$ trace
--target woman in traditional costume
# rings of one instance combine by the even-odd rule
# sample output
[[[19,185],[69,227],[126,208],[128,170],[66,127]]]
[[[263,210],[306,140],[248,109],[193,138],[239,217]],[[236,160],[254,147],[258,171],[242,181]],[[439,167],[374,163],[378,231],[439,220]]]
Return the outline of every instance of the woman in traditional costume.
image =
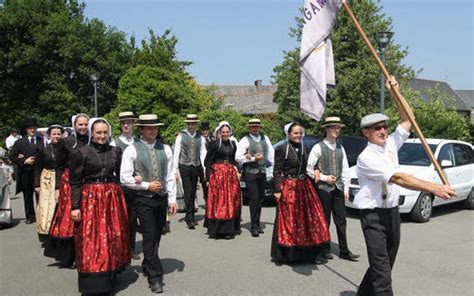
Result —
[[[72,196],[72,206],[71,217],[76,223],[75,236],[76,258],[79,292],[85,294],[112,293],[116,274],[124,269],[130,262],[131,255],[130,249],[127,208],[122,189],[118,183],[121,161],[121,148],[110,146],[111,128],[105,119],[99,118],[94,118],[89,121],[90,144],[79,149],[72,154],[70,163]]]
[[[227,239],[234,238],[235,235],[241,233],[240,219],[241,217],[241,200],[240,185],[237,173],[235,157],[238,143],[232,136],[232,130],[230,124],[222,120],[216,130],[216,140],[210,142],[205,161],[206,172],[208,183],[208,197],[206,207],[206,218],[205,225],[208,229],[209,238],[216,238],[223,237]]]
[[[63,167],[63,172],[61,176],[58,201],[52,223],[51,224],[49,236],[45,248],[44,255],[56,259],[62,267],[73,267],[75,259],[74,232],[74,222],[71,218],[71,188],[69,180],[69,169],[70,155],[76,150],[86,145],[89,139],[88,132],[88,126],[89,116],[85,114],[81,113],[76,115],[72,116],[71,121],[74,128],[73,134],[64,139],[64,144],[58,152],[60,160],[59,166]]]
[[[47,129],[43,143],[39,143],[37,152],[35,156],[35,190],[39,196],[36,212],[36,227],[40,242],[46,243],[59,194],[59,190],[60,178],[63,172],[60,149],[63,144],[60,140],[64,130],[62,126],[58,125],[52,125]]]
[[[308,152],[302,141],[303,135],[303,127],[297,123],[292,123],[286,126],[288,142],[276,148],[274,169],[275,187],[275,195],[277,202],[277,211],[274,226],[271,249],[272,262],[281,263],[287,263],[301,261],[320,263],[320,244],[330,241],[329,230],[325,218],[322,206],[310,178],[306,177],[306,171]]]

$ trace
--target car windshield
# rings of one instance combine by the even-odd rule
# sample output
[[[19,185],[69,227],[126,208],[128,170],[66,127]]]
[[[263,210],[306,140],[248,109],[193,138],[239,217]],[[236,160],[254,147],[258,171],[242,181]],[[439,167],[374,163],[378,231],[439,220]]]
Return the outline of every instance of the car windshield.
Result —
[[[338,140],[344,148],[348,159],[348,163],[350,167],[354,165],[356,165],[357,159],[361,152],[366,148],[367,144],[367,139],[363,137],[357,136],[339,136]]]
[[[402,165],[427,166],[430,166],[431,162],[423,148],[422,143],[405,143],[398,152],[399,164]],[[437,145],[430,144],[429,146],[433,154],[436,149]]]

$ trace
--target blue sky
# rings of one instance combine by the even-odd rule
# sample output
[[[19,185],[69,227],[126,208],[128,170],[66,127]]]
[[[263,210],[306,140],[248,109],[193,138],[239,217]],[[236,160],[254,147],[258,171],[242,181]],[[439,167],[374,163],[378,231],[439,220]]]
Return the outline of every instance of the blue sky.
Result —
[[[96,17],[130,35],[135,35],[138,41],[147,36],[149,27],[159,34],[169,27],[178,38],[178,55],[180,59],[189,60],[194,64],[188,69],[200,84],[252,84],[255,79],[262,79],[264,84],[270,84],[274,66],[282,62],[284,50],[292,49],[297,45],[295,40],[288,35],[290,26],[294,26],[294,19],[304,0],[116,0],[87,0],[85,13],[88,18]],[[472,0],[441,1],[437,0],[386,0],[381,2],[385,14],[393,18],[394,42],[409,48],[409,55],[403,62],[417,70],[424,69],[417,77],[448,82],[454,89],[474,89],[474,31],[474,5]]]

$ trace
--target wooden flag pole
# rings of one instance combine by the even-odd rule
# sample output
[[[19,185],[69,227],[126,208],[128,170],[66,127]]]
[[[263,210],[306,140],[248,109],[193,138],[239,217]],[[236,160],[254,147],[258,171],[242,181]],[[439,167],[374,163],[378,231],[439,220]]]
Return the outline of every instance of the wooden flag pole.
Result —
[[[441,167],[436,159],[433,154],[424,136],[415,119],[410,107],[404,98],[399,92],[398,88],[392,87],[390,91],[394,94],[397,105],[399,106],[407,116],[420,140],[423,147],[434,166],[443,184],[448,185],[448,181],[442,171]],[[376,61],[383,73],[386,79],[390,79],[390,75],[382,61],[378,55],[375,49],[366,35],[363,29],[347,3],[343,1],[344,8],[353,22],[359,34],[362,38],[368,47]]]

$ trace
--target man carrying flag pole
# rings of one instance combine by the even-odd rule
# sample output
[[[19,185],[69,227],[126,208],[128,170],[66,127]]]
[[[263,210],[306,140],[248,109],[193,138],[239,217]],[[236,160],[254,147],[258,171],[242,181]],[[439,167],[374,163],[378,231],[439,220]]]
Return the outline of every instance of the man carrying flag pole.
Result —
[[[409,106],[399,91],[398,84],[386,69],[346,1],[342,0],[342,4],[388,81],[387,86],[399,109],[401,122],[394,134],[388,135],[387,115],[381,114],[371,114],[362,118],[360,127],[369,144],[359,157],[357,163],[357,173],[361,189],[354,199],[354,204],[361,209],[361,223],[367,247],[369,267],[359,287],[357,295],[393,295],[391,280],[391,270],[395,261],[400,239],[400,219],[398,209],[398,186],[415,190],[427,192],[444,199],[449,199],[457,194],[447,182],[435,157],[429,148]],[[335,21],[336,14],[341,2],[336,0],[332,1],[305,0],[304,9],[304,23],[300,57],[301,79],[301,110],[319,121],[324,112],[326,88],[332,81],[334,71],[331,53],[329,35]],[[398,171],[397,151],[408,137],[412,126],[419,137],[426,152],[437,171],[443,185],[424,181]]]

